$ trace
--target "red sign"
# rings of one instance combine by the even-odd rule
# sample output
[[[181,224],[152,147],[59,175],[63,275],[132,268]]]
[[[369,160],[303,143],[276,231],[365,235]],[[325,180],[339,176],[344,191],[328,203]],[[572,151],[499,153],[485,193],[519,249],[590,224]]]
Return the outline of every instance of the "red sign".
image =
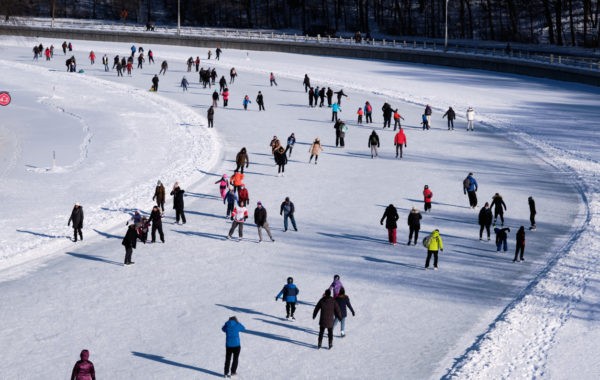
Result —
[[[1,93],[0,91],[0,106],[5,106],[9,105],[11,101],[11,97],[9,93],[7,92],[2,91]]]

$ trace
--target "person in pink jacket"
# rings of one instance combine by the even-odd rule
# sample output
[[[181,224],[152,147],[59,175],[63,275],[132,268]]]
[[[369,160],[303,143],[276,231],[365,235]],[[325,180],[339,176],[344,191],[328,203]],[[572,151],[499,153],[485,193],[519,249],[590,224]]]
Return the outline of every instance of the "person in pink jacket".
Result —
[[[96,380],[94,366],[92,362],[88,360],[89,358],[89,352],[86,348],[80,352],[80,360],[77,361],[72,371],[71,380]]]
[[[221,194],[221,199],[224,200],[228,189],[228,178],[227,174],[223,174],[222,178],[219,180],[215,182],[215,184],[219,184],[220,196]]]
[[[225,88],[222,93],[223,105],[223,107],[227,107],[228,103],[229,96],[229,92],[228,88]]]

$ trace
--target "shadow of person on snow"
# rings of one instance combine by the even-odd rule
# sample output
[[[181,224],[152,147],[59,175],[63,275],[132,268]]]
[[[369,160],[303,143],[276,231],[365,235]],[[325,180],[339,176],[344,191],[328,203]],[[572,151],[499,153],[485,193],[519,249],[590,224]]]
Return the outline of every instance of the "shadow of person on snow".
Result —
[[[101,262],[114,265],[123,266],[123,264],[122,263],[96,256],[91,255],[72,252],[66,252],[66,254],[77,258],[89,260],[94,261]]]
[[[155,361],[160,363],[178,367],[183,368],[189,369],[211,375],[219,377],[223,377],[224,376],[220,373],[202,368],[186,364],[181,363],[166,359],[162,356],[132,351],[131,353],[135,356],[146,359]]]

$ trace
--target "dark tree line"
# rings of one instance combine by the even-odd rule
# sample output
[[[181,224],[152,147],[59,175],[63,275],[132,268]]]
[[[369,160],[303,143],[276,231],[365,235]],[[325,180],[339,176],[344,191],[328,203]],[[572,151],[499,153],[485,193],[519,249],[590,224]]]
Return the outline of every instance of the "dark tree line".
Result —
[[[446,4],[448,4],[448,29],[450,38],[475,39],[556,44],[597,47],[600,33],[600,0],[201,0],[179,0],[182,24],[190,26],[279,29],[321,35],[360,32],[364,34],[379,35],[412,36],[439,38],[444,37]],[[106,19],[123,19],[123,10],[127,10],[126,22],[143,23],[150,21],[158,23],[173,24],[177,19],[177,0],[1,0],[0,10],[7,18],[13,15],[50,16],[53,8],[55,17]]]

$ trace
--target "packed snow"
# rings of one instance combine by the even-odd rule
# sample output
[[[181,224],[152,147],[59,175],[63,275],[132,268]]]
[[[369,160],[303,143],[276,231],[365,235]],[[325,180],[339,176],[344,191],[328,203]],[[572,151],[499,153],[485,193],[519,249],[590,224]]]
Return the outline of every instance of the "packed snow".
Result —
[[[240,379],[522,378],[599,378],[600,370],[596,357],[600,332],[598,253],[600,169],[598,105],[600,88],[486,72],[390,62],[246,51],[224,50],[220,60],[207,60],[207,48],[142,45],[154,52],[156,62],[121,78],[101,65],[103,54],[129,56],[131,44],[73,41],[74,51],[63,56],[60,40],[6,37],[0,38],[0,91],[10,91],[13,103],[0,109],[0,188],[5,197],[0,225],[0,312],[1,378],[58,379],[68,377],[81,349],[88,348],[100,379],[195,379],[223,376],[224,337],[220,327],[234,314],[248,329],[241,337]],[[215,181],[235,168],[235,154],[245,146],[251,159],[244,180],[250,194],[250,215],[259,199],[266,208],[275,243],[259,241],[250,216],[241,242],[225,240],[230,224]],[[185,191],[186,225],[176,225],[169,198],[164,221],[166,243],[138,244],[132,266],[124,266],[122,240],[134,209],[148,215],[157,179],[169,190],[177,180]],[[318,323],[311,318],[314,306],[335,275],[339,274],[357,314],[346,319],[346,337],[341,340],[336,326],[333,350],[316,350]],[[479,207],[501,192],[507,205],[505,226],[511,227],[508,252],[497,253],[494,241],[478,241],[477,211],[469,208],[461,180],[471,171],[478,181]],[[420,239],[438,227],[444,243],[438,271],[424,271],[426,249],[409,245],[406,219],[412,206],[422,209],[424,184],[434,191],[432,211],[423,215]],[[214,128],[207,128],[206,113],[214,89],[201,88],[196,71],[186,72],[187,57],[200,57],[204,68],[213,67],[229,80],[229,69],[234,66],[240,76],[230,86],[229,107],[216,107]],[[302,82],[305,72],[313,85],[345,90],[340,117],[349,125],[345,148],[336,148],[330,108],[309,108]],[[382,130],[381,106],[387,101],[401,112],[408,141],[402,160],[394,158],[393,130]],[[537,201],[537,231],[527,231],[525,262],[512,263],[516,229],[529,226],[528,196]],[[278,176],[269,145],[274,134],[284,143],[293,131],[298,139],[283,176]],[[285,320],[284,304],[273,299],[290,275],[300,289],[296,322]],[[380,219],[388,204],[394,204],[400,214],[397,246],[390,245]],[[74,202],[81,202],[85,215],[83,241],[71,242],[72,229],[66,225]],[[298,231],[284,231],[279,207],[286,195],[295,203]],[[32,46],[41,43],[55,46],[54,59],[33,61]],[[356,124],[356,111],[368,100],[373,106],[373,124]],[[310,143],[319,136],[325,149],[316,165],[308,163]],[[170,63],[156,93],[147,91],[163,59]],[[371,158],[367,140],[374,129],[382,140],[378,158]],[[419,123],[426,103],[433,107],[432,129],[424,132]],[[454,131],[448,131],[443,114],[449,105],[458,112]],[[467,106],[476,109],[475,132],[465,131]],[[67,73],[64,61],[73,53],[80,73]],[[264,94],[266,111],[259,113],[255,100],[258,90]],[[184,74],[192,85],[187,93],[179,85]],[[252,101],[246,112],[240,103],[247,93]],[[278,86],[269,86],[269,73],[276,75]],[[91,49],[97,54],[94,66],[87,58]]]

